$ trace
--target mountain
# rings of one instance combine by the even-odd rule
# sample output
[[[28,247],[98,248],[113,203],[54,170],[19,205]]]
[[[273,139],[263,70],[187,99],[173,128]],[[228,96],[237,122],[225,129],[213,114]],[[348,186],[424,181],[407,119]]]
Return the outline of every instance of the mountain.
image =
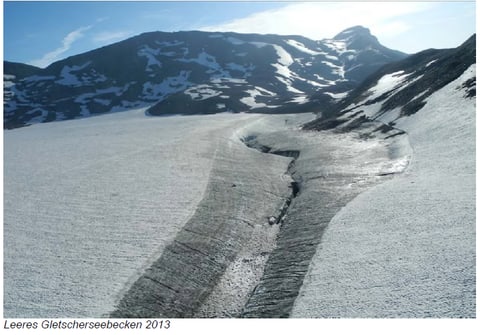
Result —
[[[476,62],[476,53],[475,34],[458,47],[451,49],[429,49],[410,56],[400,61],[386,65],[370,76],[343,99],[337,103],[335,107],[322,114],[318,119],[305,125],[303,129],[311,129],[322,130],[336,128],[336,130],[351,130],[371,121],[380,121],[387,124],[380,129],[384,132],[392,130],[398,120],[416,113],[424,106],[430,96],[463,74],[470,66]],[[474,97],[476,93],[476,76],[463,83],[467,97]]]
[[[330,102],[356,86],[370,73],[387,63],[405,58],[406,54],[383,47],[367,28],[353,27],[342,32],[333,38],[315,41],[299,36],[288,36],[228,33],[215,33],[195,31],[170,33],[160,32],[150,32],[107,46],[53,63],[44,70],[19,63],[4,62],[4,128],[13,128],[35,123],[78,118],[92,115],[149,106],[147,113],[151,115],[172,114],[206,114],[222,112],[270,112],[306,110],[324,101]]]

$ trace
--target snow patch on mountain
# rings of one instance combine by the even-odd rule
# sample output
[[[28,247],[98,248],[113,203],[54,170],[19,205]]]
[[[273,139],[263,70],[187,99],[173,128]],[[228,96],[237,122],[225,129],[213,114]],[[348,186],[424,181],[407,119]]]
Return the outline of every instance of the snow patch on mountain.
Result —
[[[340,77],[340,79],[345,79],[345,71],[343,66],[340,66],[328,61],[323,61],[320,63],[322,63],[330,67],[332,72]]]
[[[278,76],[275,78],[286,86],[287,91],[297,94],[299,94],[304,95],[305,93],[297,89],[292,86],[292,82],[289,80],[285,78]]]
[[[323,92],[323,93],[328,95],[334,99],[339,100],[344,98],[348,95],[349,91],[345,92],[339,93],[326,92]]]
[[[406,80],[410,74],[404,74],[404,70],[388,74],[379,79],[377,83],[373,88],[369,89],[369,93],[372,94],[368,97],[372,100],[380,96],[385,93],[394,89]]]
[[[89,61],[82,65],[76,66],[78,65],[70,66],[64,66],[60,73],[61,79],[57,80],[56,83],[68,86],[80,86],[85,83],[84,82],[84,81],[80,79],[73,73],[71,72],[77,72],[85,68],[91,64],[93,62]]]
[[[150,72],[154,71],[154,68],[157,67],[157,69],[162,67],[162,63],[155,57],[159,55],[160,51],[159,49],[155,49],[148,47],[150,46],[144,45],[137,53],[138,55],[142,57],[146,57],[147,59],[146,72]]]
[[[301,104],[304,104],[310,101],[308,97],[304,95],[300,95],[300,96],[295,97],[289,101],[292,103]]]
[[[267,90],[257,87],[254,88],[256,89],[248,90],[245,92],[250,95],[248,96],[240,99],[241,102],[248,106],[252,109],[264,107],[273,108],[279,107],[277,106],[270,106],[265,103],[261,102],[257,102],[256,99],[257,96],[270,96],[268,97],[274,96],[274,93],[270,92]]]
[[[246,42],[241,40],[230,36],[225,39],[230,43],[234,45],[242,45],[246,43]]]
[[[222,93],[221,91],[217,91],[211,88],[211,86],[207,85],[203,84],[205,85],[199,85],[191,87],[184,91],[185,94],[189,95],[192,100],[200,101],[220,95]]]
[[[330,49],[338,54],[341,54],[347,52],[347,49],[345,41],[335,40],[330,39],[326,39],[324,40],[323,41],[324,45]]]
[[[315,56],[318,55],[322,54],[322,52],[312,50],[306,47],[303,43],[294,40],[288,39],[290,40],[286,40],[286,43],[291,46],[304,53]]]
[[[188,63],[194,62],[208,68],[207,73],[212,74],[214,73],[219,76],[224,77],[230,77],[229,72],[224,70],[216,60],[216,58],[204,51],[201,51],[196,58],[179,58],[178,61]]]
[[[186,44],[184,43],[186,42],[177,40],[171,41],[160,41],[156,40],[155,43],[161,47],[174,47],[182,45]]]
[[[184,90],[192,85],[188,80],[190,73],[189,71],[180,71],[180,73],[176,76],[169,77],[165,78],[162,82],[158,84],[150,82],[143,83],[143,91],[144,98],[149,100],[156,99],[164,99],[167,95],[179,92]]]

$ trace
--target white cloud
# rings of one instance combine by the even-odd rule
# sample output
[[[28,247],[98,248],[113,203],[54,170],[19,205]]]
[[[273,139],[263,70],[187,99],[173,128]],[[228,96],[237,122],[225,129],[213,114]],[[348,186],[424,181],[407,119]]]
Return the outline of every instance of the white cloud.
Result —
[[[85,27],[81,27],[69,33],[64,37],[62,41],[62,45],[58,48],[52,51],[47,53],[40,58],[32,61],[29,63],[35,66],[41,67],[45,67],[57,60],[61,57],[61,55],[68,51],[73,43],[84,36],[84,32],[90,29],[93,26],[87,26]]]
[[[106,44],[112,43],[117,41],[122,40],[132,35],[132,31],[104,31],[106,32],[101,32],[97,34],[92,38],[95,43]]]
[[[346,28],[357,25],[362,25],[371,29],[373,34],[381,39],[384,35],[390,37],[404,32],[410,29],[409,21],[404,17],[410,14],[423,12],[435,5],[431,3],[405,2],[334,2],[330,3],[320,2],[301,3],[289,4],[279,9],[265,11],[242,18],[216,25],[200,27],[199,30],[216,31],[231,31],[243,33],[256,33],[290,35],[301,35],[314,39],[330,38]]]

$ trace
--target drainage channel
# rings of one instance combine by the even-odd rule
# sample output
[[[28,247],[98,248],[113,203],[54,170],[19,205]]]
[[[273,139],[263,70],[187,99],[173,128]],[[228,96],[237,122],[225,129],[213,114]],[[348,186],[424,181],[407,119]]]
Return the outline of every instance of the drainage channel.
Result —
[[[206,191],[194,214],[163,252],[161,256],[132,284],[121,298],[110,317],[148,318],[157,317],[182,318],[203,317],[238,317],[254,287],[258,282],[268,256],[274,247],[275,238],[280,226],[274,224],[282,222],[291,200],[291,194],[299,191],[294,183],[290,188],[281,177],[288,165],[287,160],[271,155],[262,155],[245,149],[243,142],[233,142],[220,142],[215,154],[215,159]],[[226,275],[233,275],[232,286],[223,287],[222,281]],[[237,263],[246,266],[254,275],[242,272],[243,268],[230,270]],[[271,216],[276,219],[272,226],[267,222]],[[239,166],[239,162],[249,167],[248,169]],[[248,257],[243,260],[245,250]]]
[[[270,255],[265,267],[262,278],[252,292],[240,316],[244,318],[271,318],[288,317],[290,313],[310,263],[326,224],[320,230],[316,229],[307,239],[314,239],[309,244],[300,243],[300,248],[308,247],[306,253],[301,250],[297,253],[298,248],[290,248],[292,239],[302,238],[301,227],[293,225],[291,220],[287,219],[288,214],[294,199],[301,194],[302,183],[298,176],[294,175],[296,161],[300,155],[300,150],[276,150],[257,141],[257,137],[252,135],[241,139],[246,146],[264,153],[289,157],[293,158],[288,167],[287,172],[293,180],[290,185],[291,195],[286,200],[276,223],[281,224],[280,231],[277,237],[277,247]]]
[[[393,177],[391,169],[379,167],[395,165],[386,148],[394,144],[383,144],[373,145],[353,135],[346,137],[331,133],[325,133],[316,138],[315,142],[307,141],[300,144],[302,156],[296,150],[275,151],[264,143],[277,143],[271,138],[260,144],[258,138],[250,137],[243,141],[249,146],[266,153],[286,155],[295,158],[289,168],[289,173],[296,182],[292,186],[292,196],[290,202],[286,207],[274,249],[267,260],[262,277],[248,299],[241,314],[242,318],[285,318],[290,317],[295,301],[299,294],[313,257],[316,253],[324,233],[332,218],[345,206],[358,195],[369,188]],[[283,138],[280,145],[295,145],[303,135],[292,135],[292,138]]]
[[[240,140],[248,147],[259,151],[263,153],[271,154],[276,155],[293,158],[289,165],[287,169],[287,173],[293,179],[289,187],[291,190],[291,194],[286,200],[284,204],[281,209],[279,216],[276,218],[270,218],[273,219],[268,221],[272,224],[280,224],[284,221],[285,217],[293,199],[297,196],[300,191],[300,182],[295,179],[292,172],[294,169],[296,159],[300,156],[300,150],[274,150],[270,147],[262,144],[257,141],[257,136],[253,135],[250,135]]]

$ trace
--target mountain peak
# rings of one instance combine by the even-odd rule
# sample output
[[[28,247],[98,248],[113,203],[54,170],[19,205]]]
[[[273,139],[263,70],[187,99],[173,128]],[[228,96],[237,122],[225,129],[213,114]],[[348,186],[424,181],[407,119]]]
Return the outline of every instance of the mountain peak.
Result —
[[[369,29],[365,27],[361,26],[353,26],[353,27],[346,29],[335,36],[333,40],[341,41],[345,42],[347,47],[351,49],[359,49],[363,50],[368,49],[374,49],[383,48],[376,37],[372,35]]]
[[[341,32],[334,37],[335,40],[348,39],[353,37],[362,36],[369,36],[373,37],[373,36],[368,28],[358,25],[346,29]]]

